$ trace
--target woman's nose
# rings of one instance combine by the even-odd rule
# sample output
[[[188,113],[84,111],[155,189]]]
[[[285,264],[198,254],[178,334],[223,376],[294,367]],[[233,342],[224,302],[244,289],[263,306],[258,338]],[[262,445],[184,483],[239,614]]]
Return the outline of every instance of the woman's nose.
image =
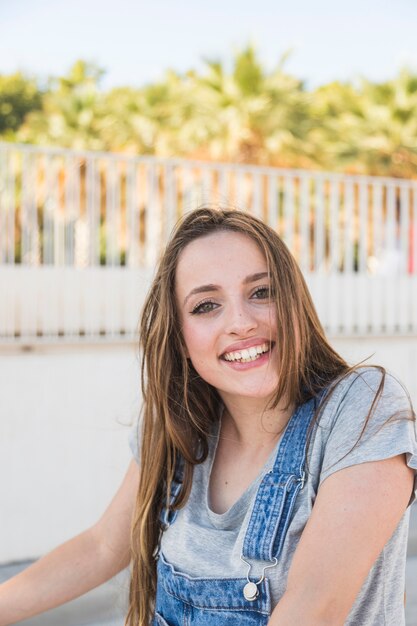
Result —
[[[226,331],[230,334],[234,334],[243,336],[248,334],[251,331],[257,328],[258,324],[256,319],[251,311],[242,304],[238,303],[229,306],[228,317],[227,315]]]

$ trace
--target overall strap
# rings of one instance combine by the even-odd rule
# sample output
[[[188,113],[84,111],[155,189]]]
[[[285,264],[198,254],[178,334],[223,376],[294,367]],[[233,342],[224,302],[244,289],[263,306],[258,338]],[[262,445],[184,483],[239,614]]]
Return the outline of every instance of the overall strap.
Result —
[[[273,561],[279,557],[294,507],[296,498],[305,481],[304,467],[306,454],[308,428],[317,405],[317,399],[313,398],[298,407],[288,423],[278,449],[273,468],[264,477],[258,489],[249,523],[243,543],[242,556],[247,559]]]

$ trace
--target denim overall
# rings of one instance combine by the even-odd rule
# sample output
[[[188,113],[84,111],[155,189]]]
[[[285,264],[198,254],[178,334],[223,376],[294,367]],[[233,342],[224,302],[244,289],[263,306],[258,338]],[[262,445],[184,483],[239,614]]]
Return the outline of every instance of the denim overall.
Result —
[[[297,496],[305,481],[304,466],[305,462],[307,431],[317,403],[315,398],[299,406],[292,416],[281,439],[273,467],[263,478],[258,488],[242,549],[242,569],[247,571],[247,578],[195,578],[176,571],[164,558],[161,552],[158,557],[157,576],[156,612],[152,624],[166,626],[262,626],[267,624],[271,613],[271,602],[269,582],[265,575],[265,570],[276,565],[280,555]],[[266,562],[261,579],[250,578],[251,563],[258,560]],[[166,528],[175,521],[176,512],[163,510],[161,520]],[[171,504],[180,490],[180,474],[172,489]]]

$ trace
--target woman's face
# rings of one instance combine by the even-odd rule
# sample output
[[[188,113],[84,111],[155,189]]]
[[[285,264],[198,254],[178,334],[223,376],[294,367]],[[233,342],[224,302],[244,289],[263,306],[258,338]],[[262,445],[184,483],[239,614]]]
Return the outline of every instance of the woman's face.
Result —
[[[202,378],[218,390],[224,401],[238,397],[271,398],[277,386],[276,359],[276,319],[274,303],[270,296],[270,282],[265,257],[254,241],[244,234],[227,231],[221,231],[198,239],[187,245],[180,255],[176,272],[176,298],[182,324],[182,332],[188,355],[195,369]]]

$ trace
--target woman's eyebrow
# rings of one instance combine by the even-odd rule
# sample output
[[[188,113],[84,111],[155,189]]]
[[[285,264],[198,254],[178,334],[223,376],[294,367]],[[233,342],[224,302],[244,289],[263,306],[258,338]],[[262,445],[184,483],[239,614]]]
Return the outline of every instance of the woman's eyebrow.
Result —
[[[220,286],[213,284],[205,284],[192,289],[189,293],[184,300],[183,305],[185,305],[190,297],[197,294],[202,293],[218,291],[222,288]],[[261,272],[249,275],[243,279],[242,284],[249,284],[265,278],[269,276],[268,272]]]
[[[208,285],[203,285],[195,288],[191,290],[184,300],[184,305],[185,305],[189,298],[193,295],[201,293],[208,292],[216,291],[220,290],[220,287],[216,285],[212,284],[206,284]]]
[[[246,284],[258,281],[259,280],[269,277],[269,276],[268,272],[260,272],[247,276],[243,281],[243,283]]]

